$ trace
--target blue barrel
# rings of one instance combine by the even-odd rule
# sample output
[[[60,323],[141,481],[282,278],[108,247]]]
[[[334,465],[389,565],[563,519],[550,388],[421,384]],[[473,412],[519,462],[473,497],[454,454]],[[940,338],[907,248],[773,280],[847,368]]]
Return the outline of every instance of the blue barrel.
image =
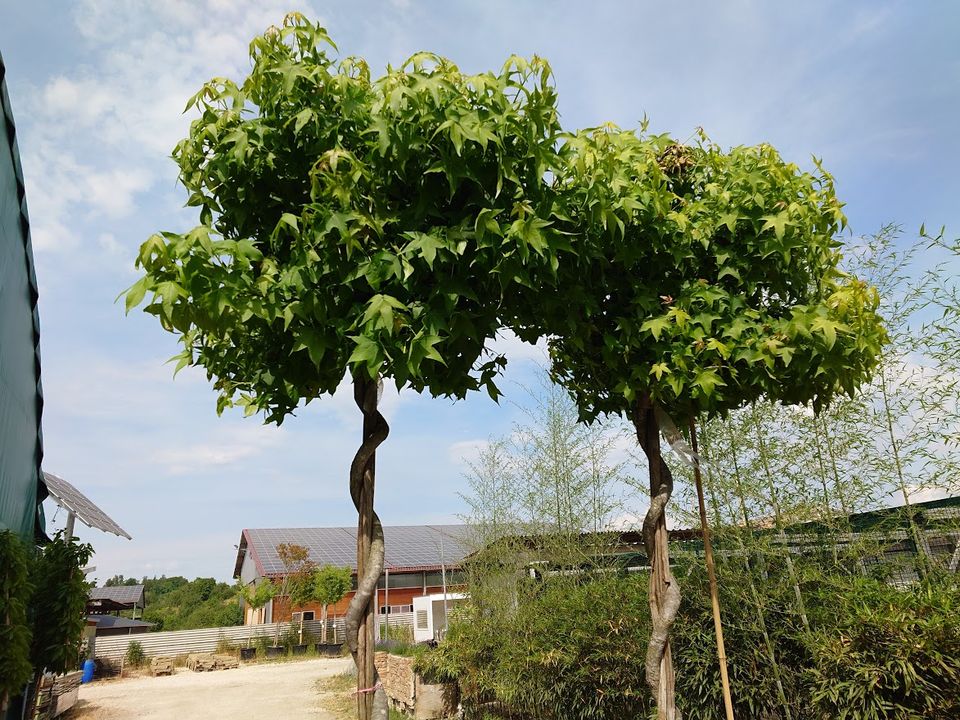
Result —
[[[94,659],[87,659],[83,664],[81,680],[81,683],[88,683],[93,680],[94,672]]]

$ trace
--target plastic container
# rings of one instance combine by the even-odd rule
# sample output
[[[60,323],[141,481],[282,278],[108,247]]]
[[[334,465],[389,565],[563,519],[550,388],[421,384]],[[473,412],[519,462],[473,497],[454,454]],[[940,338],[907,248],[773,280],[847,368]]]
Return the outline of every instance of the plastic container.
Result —
[[[88,659],[83,663],[82,670],[81,683],[88,683],[92,681],[94,676],[94,668],[95,664],[93,659]]]

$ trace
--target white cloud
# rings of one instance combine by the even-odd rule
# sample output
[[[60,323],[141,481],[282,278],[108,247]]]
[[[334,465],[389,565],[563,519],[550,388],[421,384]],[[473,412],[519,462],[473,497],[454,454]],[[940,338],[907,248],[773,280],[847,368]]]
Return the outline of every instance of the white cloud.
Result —
[[[33,144],[23,157],[27,182],[27,193],[34,249],[39,253],[68,255],[82,245],[87,252],[91,245],[82,242],[80,227],[85,220],[103,226],[133,214],[139,195],[153,185],[153,176],[143,168],[115,166],[103,169],[79,161],[70,149],[51,140]]]
[[[135,168],[114,168],[104,172],[84,170],[85,186],[81,188],[86,201],[93,211],[99,211],[111,218],[123,217],[133,211],[134,205],[134,196],[144,190],[148,189],[151,183],[150,175],[142,170]]]
[[[176,475],[199,473],[212,468],[229,466],[258,455],[280,443],[283,437],[281,429],[273,426],[259,425],[254,422],[248,422],[225,427],[221,425],[215,426],[210,438],[205,441],[181,446],[161,449],[153,454],[150,461],[159,465],[168,473]]]
[[[112,357],[82,353],[72,356],[69,364],[57,364],[57,371],[43,374],[45,415],[56,414],[76,422],[115,420],[132,417],[166,420],[176,415],[177,391],[188,384],[205,383],[202,369],[187,367],[177,375],[176,382],[172,380],[173,368],[162,359],[154,359],[131,362]]]
[[[42,90],[43,106],[50,118],[68,119],[71,125],[91,125],[117,106],[119,98],[109,87],[87,78],[73,79],[62,76],[58,76],[49,82]]]
[[[183,114],[185,102],[206,80],[218,75],[241,80],[249,65],[248,50],[249,39],[281,21],[290,7],[284,2],[202,2],[171,0],[165,2],[84,0],[73,7],[73,15],[81,36],[91,44],[87,62],[52,78],[27,96],[28,142],[22,145],[37,252],[69,255],[81,245],[75,233],[63,231],[85,219],[100,230],[106,222],[131,215],[160,176],[172,186],[177,173],[168,156],[177,141],[187,134],[192,113]]]
[[[451,462],[462,465],[466,465],[479,459],[480,453],[484,451],[490,445],[489,440],[475,439],[455,442],[448,447],[448,456]]]
[[[68,251],[76,248],[80,241],[78,235],[60,220],[37,213],[38,220],[34,220],[35,216],[31,210],[31,237],[33,250],[38,253],[51,253]]]
[[[641,530],[645,512],[625,512],[617,515],[609,519],[604,526],[604,530],[616,531]]]

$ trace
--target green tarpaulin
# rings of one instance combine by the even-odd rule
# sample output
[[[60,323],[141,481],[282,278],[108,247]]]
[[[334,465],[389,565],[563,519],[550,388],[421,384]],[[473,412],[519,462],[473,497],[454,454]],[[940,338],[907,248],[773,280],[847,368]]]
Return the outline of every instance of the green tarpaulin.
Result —
[[[40,424],[42,405],[40,374],[38,295],[31,245],[23,178],[17,146],[15,128],[6,85],[6,68],[0,54],[0,100],[2,107],[0,150],[0,529],[13,529],[25,538],[32,538],[37,529],[38,509],[38,493],[42,447]]]

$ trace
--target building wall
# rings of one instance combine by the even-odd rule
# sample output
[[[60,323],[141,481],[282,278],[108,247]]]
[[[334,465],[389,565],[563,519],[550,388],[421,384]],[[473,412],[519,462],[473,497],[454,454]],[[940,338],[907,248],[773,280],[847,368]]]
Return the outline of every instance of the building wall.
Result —
[[[256,565],[251,553],[248,550],[241,565],[240,577],[240,581],[243,585],[247,585],[255,581],[258,576]]]
[[[390,588],[389,595],[389,603],[391,607],[406,605],[412,605],[413,598],[425,595],[438,594],[443,592],[443,587],[429,585],[425,592],[422,586],[415,588]],[[291,618],[291,609],[288,604],[286,597],[276,597],[273,601],[273,611],[272,618],[274,622],[288,622]],[[330,618],[344,615],[354,594],[351,590],[339,603],[331,606],[328,610]],[[313,611],[317,620],[321,618],[322,606],[318,603],[311,603],[295,611]],[[387,600],[385,589],[378,589],[378,609],[383,606]],[[447,591],[451,592],[463,590],[461,586],[447,585]],[[256,624],[248,612],[245,623],[250,624]]]

